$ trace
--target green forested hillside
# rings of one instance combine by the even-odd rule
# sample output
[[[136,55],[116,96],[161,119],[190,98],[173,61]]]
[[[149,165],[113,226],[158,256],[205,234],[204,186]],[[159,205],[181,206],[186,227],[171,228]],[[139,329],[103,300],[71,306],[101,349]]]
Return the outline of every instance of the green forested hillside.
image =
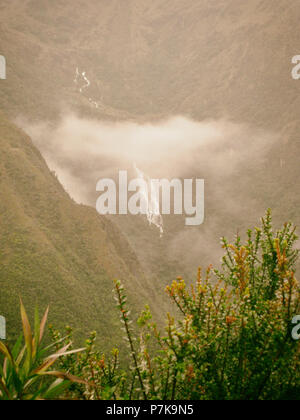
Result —
[[[98,331],[102,344],[118,341],[118,332],[112,332],[117,321],[112,296],[113,278],[123,278],[130,291],[131,301],[137,305],[136,296],[144,296],[145,301],[150,301],[154,292],[148,287],[138,263],[126,240],[114,225],[96,213],[94,209],[74,203],[60,185],[54,174],[50,172],[43,159],[28,137],[1,114],[0,119],[0,265],[0,312],[7,318],[9,339],[13,337],[20,328],[16,323],[18,317],[19,295],[30,309],[36,304],[44,307],[49,303],[51,307],[51,320],[57,325],[63,326],[67,323],[73,325],[78,337],[94,329]]]

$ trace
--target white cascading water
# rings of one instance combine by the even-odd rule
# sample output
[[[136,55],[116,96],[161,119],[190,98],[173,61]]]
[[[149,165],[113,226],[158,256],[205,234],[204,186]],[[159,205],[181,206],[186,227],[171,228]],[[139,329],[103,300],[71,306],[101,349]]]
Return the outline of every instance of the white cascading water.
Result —
[[[147,204],[147,212],[146,214],[149,225],[153,225],[157,227],[160,231],[160,237],[162,237],[164,232],[162,215],[160,213],[159,203],[159,199],[154,192],[154,187],[152,182],[150,178],[139,169],[137,167],[134,163],[134,168],[136,172],[138,179],[145,181],[148,186],[148,189],[143,189],[139,192],[143,195],[145,201]],[[149,190],[150,192],[150,200],[149,197]]]
[[[159,202],[159,198],[155,196],[153,184],[150,178],[145,174],[134,164],[134,168],[138,178],[146,182],[148,186],[148,190],[144,190],[140,191],[143,196],[145,201],[147,204],[147,212],[146,214],[149,225],[154,225],[159,229],[160,233],[160,237],[162,237],[164,232],[163,225],[163,219],[160,213]],[[81,72],[77,66],[75,73],[74,83],[78,86],[80,94],[82,93],[90,87],[91,83],[87,76],[85,71]],[[99,104],[91,98],[88,98],[89,102],[96,108],[99,108]],[[149,198],[148,191],[150,191],[150,200]]]
[[[74,83],[78,86],[79,86],[79,92],[81,93],[90,87],[91,83],[89,79],[88,79],[85,71],[81,72],[80,72],[78,67],[77,66],[75,73]],[[88,99],[91,104],[96,108],[99,108],[99,104],[91,98],[89,97]]]

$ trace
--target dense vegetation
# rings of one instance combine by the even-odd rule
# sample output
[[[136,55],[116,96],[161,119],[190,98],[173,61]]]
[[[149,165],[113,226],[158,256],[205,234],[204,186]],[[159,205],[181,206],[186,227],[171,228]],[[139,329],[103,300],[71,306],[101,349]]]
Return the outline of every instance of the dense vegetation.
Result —
[[[6,118],[0,110],[0,196],[0,282],[1,286],[0,303],[0,314],[6,317],[8,324],[8,339],[13,341],[17,339],[20,327],[17,308],[20,294],[28,311],[29,316],[33,315],[35,305],[51,305],[50,320],[59,328],[64,328],[66,318],[73,327],[75,339],[83,340],[91,329],[99,331],[99,341],[108,343],[106,350],[121,342],[121,336],[117,334],[111,339],[111,327],[118,328],[118,319],[113,308],[113,300],[111,293],[113,278],[117,277],[126,282],[133,306],[138,311],[143,308],[137,304],[143,294],[143,300],[155,293],[144,278],[138,261],[128,242],[115,225],[89,207],[77,204],[70,198],[49,168],[29,137]],[[141,289],[138,296],[134,290]]]
[[[95,332],[86,342],[85,349],[79,353],[62,354],[72,347],[72,331],[68,326],[65,338],[51,327],[56,355],[49,359],[58,364],[59,370],[55,384],[50,385],[41,380],[34,393],[19,392],[20,386],[28,381],[34,381],[40,370],[33,365],[31,372],[27,359],[36,347],[38,332],[34,337],[28,331],[28,320],[25,324],[24,330],[26,345],[20,356],[16,350],[11,352],[2,344],[0,349],[6,358],[1,369],[1,399],[16,398],[56,397],[74,399],[280,399],[290,398],[299,399],[300,391],[299,344],[291,339],[290,324],[292,317],[300,312],[299,285],[295,277],[295,266],[298,255],[295,245],[297,238],[293,225],[289,223],[277,232],[273,232],[269,210],[260,227],[248,232],[245,244],[238,235],[232,245],[224,238],[221,243],[225,251],[222,267],[219,271],[210,266],[204,274],[200,268],[195,283],[189,288],[181,277],[165,289],[179,311],[175,318],[168,314],[165,333],[160,332],[147,306],[138,320],[139,331],[137,335],[130,318],[125,291],[120,281],[115,281],[115,296],[128,349],[132,363],[126,367],[119,367],[119,350],[113,349],[109,357],[104,355],[95,348]],[[20,368],[24,357],[28,367],[25,371]],[[22,313],[24,325],[24,307]]]

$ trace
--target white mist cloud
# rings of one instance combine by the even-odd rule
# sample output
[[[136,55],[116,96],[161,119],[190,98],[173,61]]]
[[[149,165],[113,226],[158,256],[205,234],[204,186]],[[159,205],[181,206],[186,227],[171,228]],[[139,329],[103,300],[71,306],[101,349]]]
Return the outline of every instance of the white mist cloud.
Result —
[[[197,122],[181,116],[174,117],[167,120],[141,124],[134,122],[106,122],[81,118],[73,114],[66,114],[56,125],[48,123],[31,124],[24,120],[18,120],[19,124],[31,137],[45,158],[51,170],[55,171],[62,184],[76,202],[95,206],[98,195],[96,185],[99,179],[108,177],[117,179],[119,170],[129,170],[129,177],[136,178],[134,164],[151,178],[205,178],[205,223],[197,228],[185,227],[184,216],[163,216],[164,232],[162,243],[157,228],[157,235],[151,235],[151,244],[147,235],[150,229],[146,219],[144,226],[139,219],[127,219],[126,223],[117,216],[112,216],[118,225],[133,242],[140,236],[145,239],[142,247],[138,241],[134,249],[141,260],[149,259],[153,264],[154,252],[156,261],[160,261],[162,251],[172,261],[180,261],[181,266],[192,272],[199,265],[218,261],[222,252],[219,246],[219,238],[223,235],[231,237],[239,228],[243,231],[248,226],[255,224],[269,205],[262,192],[261,186],[268,171],[269,164],[268,159],[272,145],[277,141],[277,136],[248,126],[223,120]],[[133,222],[137,226],[133,230]]]
[[[105,122],[80,118],[75,115],[70,114],[63,117],[58,124],[52,125],[47,123],[31,124],[23,120],[17,121],[31,137],[44,156],[50,168],[56,172],[59,179],[69,193],[77,202],[93,204],[96,182],[100,177],[116,176],[119,170],[132,168],[134,163],[151,177],[201,177],[212,181],[218,176],[229,177],[240,170],[253,159],[257,163],[263,160],[275,136],[241,125],[226,121],[211,121],[197,122],[184,117],[178,116],[163,121],[141,124],[134,122]]]

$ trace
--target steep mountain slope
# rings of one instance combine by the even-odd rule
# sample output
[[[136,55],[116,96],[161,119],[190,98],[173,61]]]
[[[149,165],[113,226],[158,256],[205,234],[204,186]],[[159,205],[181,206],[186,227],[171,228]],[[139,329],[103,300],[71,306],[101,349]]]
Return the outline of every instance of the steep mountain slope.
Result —
[[[74,1],[46,0],[42,4],[37,0],[0,0],[0,53],[6,55],[8,66],[8,79],[1,82],[0,108],[13,117],[23,115],[35,120],[56,118],[63,109],[75,109],[82,115],[103,119],[123,120],[134,119],[141,121],[177,114],[189,115],[198,120],[225,118],[274,131],[280,135],[280,142],[274,146],[274,164],[279,170],[280,158],[294,172],[286,182],[293,182],[298,173],[299,125],[298,112],[300,97],[300,82],[291,79],[292,57],[299,53],[299,38],[298,23],[300,15],[300,3],[283,0],[275,3],[269,0],[252,0],[246,3],[239,0],[205,0],[198,2],[191,0],[110,0],[78,0],[74,8]],[[80,93],[74,82],[76,67],[86,72],[91,84],[89,88]],[[89,102],[89,98],[98,101],[98,110]]]
[[[200,119],[224,116],[253,123],[257,125],[282,127],[280,120],[295,120],[299,96],[299,88],[291,76],[291,58],[298,53],[299,44],[298,23],[300,12],[299,3],[286,0],[274,3],[269,0],[252,0],[244,4],[239,0],[205,0],[198,2],[191,0],[127,0],[102,0],[76,1],[76,8],[72,1],[46,0],[42,4],[37,0],[1,0],[0,50],[8,59],[8,81],[1,89],[0,105],[16,115],[22,111],[31,117],[44,116],[48,119],[59,111],[61,104],[91,108],[87,98],[89,94],[101,102],[101,108],[97,113],[98,117],[123,118],[142,116],[160,116],[181,113]],[[90,90],[84,99],[77,94],[73,83],[76,66],[85,71],[92,82]]]
[[[31,309],[36,304],[45,306],[48,302],[51,306],[51,320],[61,328],[67,322],[75,328],[77,337],[81,337],[94,329],[98,331],[102,343],[112,346],[118,339],[119,325],[112,337],[112,329],[118,324],[117,313],[112,296],[113,278],[122,278],[126,284],[134,307],[141,307],[137,299],[145,302],[153,299],[153,292],[145,280],[136,258],[126,240],[114,226],[105,217],[101,217],[91,208],[75,204],[61,187],[54,174],[50,172],[41,156],[25,133],[12,124],[0,112],[0,238],[0,282],[1,286],[0,303],[1,314],[7,317],[9,337],[15,336],[18,324],[18,299],[21,295],[25,303]]]
[[[175,274],[182,274],[191,262],[192,272],[196,264],[209,262],[222,234],[230,235],[256,222],[266,207],[273,207],[277,222],[292,219],[299,224],[299,128],[300,82],[291,78],[291,58],[299,52],[299,29],[300,5],[298,1],[251,0],[245,3],[240,0],[88,0],[64,0],[0,0],[0,54],[6,55],[8,66],[8,79],[0,82],[0,109],[5,110],[11,119],[23,115],[32,120],[54,120],[67,109],[75,110],[81,116],[113,120],[155,121],[171,115],[182,114],[198,120],[226,118],[232,121],[263,129],[274,134],[274,142],[263,161],[256,165],[259,156],[250,156],[246,165],[242,163],[232,177],[227,179],[223,194],[216,197],[215,190],[225,181],[222,172],[212,174],[199,165],[187,168],[187,176],[203,176],[207,179],[206,222],[200,229],[187,232],[174,242],[178,229],[176,221],[170,220],[164,239],[160,240],[155,230],[150,230],[145,220],[113,218],[125,234],[154,284],[144,293],[156,293],[160,281],[169,282]],[[55,218],[64,218],[58,228],[63,231],[65,224],[72,232],[73,252],[84,251],[90,237],[101,237],[92,229],[83,228],[79,235],[68,216],[63,217],[52,200],[53,220],[44,220],[44,224],[53,234],[56,247]],[[86,71],[92,85],[80,93],[74,81],[77,66],[80,71]],[[128,245],[121,245],[119,234],[115,234],[113,261]],[[86,162],[72,162],[80,178],[86,179]],[[95,181],[85,187],[90,190],[90,205],[95,203]],[[65,241],[68,235],[57,239],[60,248],[66,249]],[[95,214],[92,210],[76,206],[77,212]],[[76,260],[79,266],[86,267],[86,260]],[[26,177],[27,168],[23,167],[19,177]],[[80,241],[81,235],[86,235],[84,247]],[[89,98],[98,102],[98,108],[94,107]],[[248,147],[248,139],[244,138],[246,151]],[[73,244],[75,232],[79,240]],[[112,269],[109,263],[105,270]]]

